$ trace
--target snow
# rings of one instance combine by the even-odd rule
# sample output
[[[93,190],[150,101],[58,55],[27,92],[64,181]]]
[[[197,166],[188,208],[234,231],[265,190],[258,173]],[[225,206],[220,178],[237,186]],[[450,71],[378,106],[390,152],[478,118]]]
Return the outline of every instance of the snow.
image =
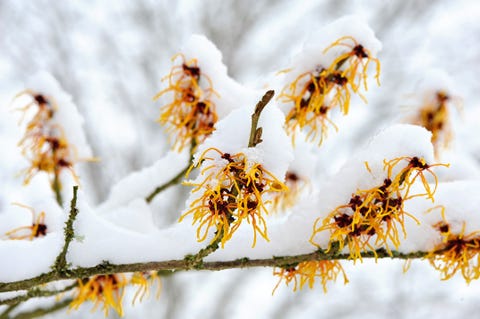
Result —
[[[62,247],[63,241],[63,232],[56,232],[50,233],[46,236],[32,241],[24,240],[18,240],[0,241],[0,255],[4,257],[1,267],[0,278],[0,282],[7,282],[27,279],[50,271],[53,264]]]
[[[106,201],[100,204],[97,208],[99,213],[106,212],[119,207],[139,198],[146,198],[158,186],[166,183],[174,177],[189,164],[189,151],[185,151],[180,153],[174,152],[169,152],[150,166],[130,174],[119,181],[113,186]]]
[[[98,215],[95,210],[84,201],[80,192],[78,208],[80,212],[74,225],[76,238],[71,244],[68,254],[68,261],[75,267],[85,267],[94,266],[104,261],[121,264],[178,259],[183,259],[185,255],[195,253],[205,245],[197,242],[190,226],[184,223],[175,225],[163,230],[153,229],[140,229],[136,220],[133,227],[125,228],[114,224]]]
[[[478,110],[467,106],[475,104],[475,100],[465,101],[466,126],[461,124],[461,116],[454,116],[455,144],[437,158],[430,142],[431,134],[421,127],[404,124],[393,125],[387,120],[379,119],[385,128],[377,133],[372,125],[371,141],[356,138],[357,124],[377,111],[370,108],[358,113],[351,112],[349,116],[359,116],[338,126],[352,129],[339,138],[326,141],[328,154],[303,140],[300,133],[294,149],[284,130],[283,104],[275,98],[265,107],[258,126],[263,128],[263,142],[254,148],[248,148],[251,118],[255,105],[269,87],[260,89],[243,86],[229,76],[221,53],[212,42],[202,35],[192,35],[180,50],[186,61],[196,58],[199,66],[212,82],[216,94],[212,94],[220,119],[213,134],[196,150],[194,162],[201,165],[191,176],[206,167],[197,162],[205,150],[215,148],[224,153],[244,153],[251,164],[259,163],[282,181],[287,171],[293,171],[303,178],[312,180],[310,186],[299,198],[299,202],[283,214],[270,214],[266,216],[270,241],[258,240],[255,247],[251,248],[252,226],[244,223],[225,246],[207,257],[206,261],[222,261],[240,258],[265,258],[314,252],[317,248],[309,242],[314,221],[328,215],[334,208],[347,203],[355,191],[380,186],[386,176],[383,161],[399,157],[422,157],[429,163],[450,163],[450,168],[436,167],[432,168],[439,180],[434,202],[418,196],[405,202],[405,210],[415,216],[419,223],[411,218],[405,217],[407,237],[401,236],[400,252],[429,251],[441,242],[442,238],[434,226],[442,221],[442,210],[453,232],[468,234],[480,230],[480,219],[477,213],[480,170],[478,164],[478,140],[472,132],[478,131]],[[154,204],[147,203],[145,199],[156,187],[170,180],[189,164],[190,153],[186,150],[180,153],[170,152],[147,160],[151,165],[132,172],[111,186],[109,197],[98,205],[87,202],[89,189],[81,189],[78,198],[79,215],[74,223],[75,237],[68,252],[67,261],[74,267],[90,267],[105,261],[118,264],[182,259],[188,254],[195,254],[209,242],[198,242],[195,235],[196,227],[187,220],[179,223],[156,225],[156,220],[167,214],[179,217],[184,206],[179,208],[168,203],[181,197],[176,193],[182,186],[175,186],[157,197]],[[19,116],[0,110],[0,143],[5,150],[0,159],[2,186],[0,197],[0,235],[16,228],[31,225],[32,217],[29,211],[10,204],[17,202],[33,207],[37,213],[44,211],[46,215],[47,236],[31,240],[11,240],[2,235],[0,242],[0,282],[26,279],[49,271],[63,244],[63,226],[69,210],[67,206],[72,195],[71,186],[74,182],[66,171],[64,192],[65,210],[56,204],[49,188],[49,179],[40,173],[25,188],[16,174],[29,165],[15,149],[21,134],[16,124]],[[324,49],[341,36],[351,35],[375,57],[383,46],[364,20],[350,15],[310,34],[301,51],[290,61],[290,71],[279,77],[271,86],[277,90],[304,72],[313,70],[319,65],[328,66],[337,54],[343,53],[348,47],[333,48],[325,53]],[[54,98],[59,107],[54,120],[64,127],[69,142],[74,145],[81,160],[93,155],[83,131],[83,120],[71,98],[48,73],[41,72],[28,81],[26,87]],[[416,102],[421,102],[440,89],[456,94],[462,90],[444,71],[426,71],[417,64],[415,72],[427,76],[415,85]],[[358,281],[365,277],[357,269],[368,271],[372,265],[366,260],[365,265],[346,268]],[[127,150],[134,143],[127,131],[137,129],[134,125],[127,125],[121,136],[126,145],[117,144]],[[328,247],[329,235],[327,230],[314,239],[323,248]],[[387,278],[392,267],[384,266],[376,275]],[[272,285],[266,276],[258,276],[262,287]],[[386,294],[393,288],[384,283],[378,290]],[[417,181],[411,192],[423,192],[423,186]],[[257,281],[252,280],[249,290],[242,291],[245,296],[256,295],[250,291]],[[216,152],[211,152],[218,164],[225,163]],[[392,108],[396,101],[388,101],[382,108]],[[184,202],[187,206],[197,195],[193,195]],[[179,278],[188,284],[189,274]],[[335,152],[335,143],[345,143]],[[105,113],[110,118],[116,116],[115,112]],[[203,299],[196,307],[203,309]],[[216,285],[210,282],[209,289],[215,289]],[[26,97],[16,102],[21,106]],[[103,129],[111,135],[115,130]],[[462,286],[462,296],[468,290]],[[399,59],[397,67],[404,67]],[[411,109],[421,105],[412,103]],[[404,88],[398,87],[398,96]],[[166,94],[161,102],[169,100]],[[123,118],[122,123],[131,123]]]
[[[263,165],[266,169],[279,178],[283,179],[290,161],[293,159],[291,143],[283,128],[284,118],[283,114],[278,109],[276,102],[272,99],[263,110],[259,119],[258,128],[262,128],[262,142],[254,148],[248,149],[249,137],[250,139],[251,117],[254,112],[254,107],[261,98],[262,94],[258,94],[255,100],[250,101],[241,108],[233,111],[223,120],[218,122],[216,126],[216,130],[198,149],[195,155],[195,162],[208,148],[217,148],[223,152],[232,154],[243,153],[250,159]]]

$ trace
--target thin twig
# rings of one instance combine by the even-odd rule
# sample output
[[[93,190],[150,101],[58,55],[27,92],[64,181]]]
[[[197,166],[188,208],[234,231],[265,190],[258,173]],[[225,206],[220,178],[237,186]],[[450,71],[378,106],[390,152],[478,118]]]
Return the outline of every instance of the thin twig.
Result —
[[[255,110],[251,117],[252,119],[249,142],[248,147],[254,147],[258,144],[262,142],[261,138],[262,132],[262,128],[258,128],[258,123],[261,113],[266,105],[267,105],[274,95],[274,91],[269,89],[264,95],[260,101],[256,104]]]
[[[19,303],[12,304],[7,307],[0,315],[0,319],[7,319],[9,318],[9,314],[20,305],[20,301]]]
[[[166,189],[172,186],[179,184],[179,183],[185,175],[188,170],[190,166],[190,160],[186,167],[180,172],[171,179],[162,185],[158,186],[152,193],[145,198],[146,202],[149,203],[154,199],[156,195],[157,195]]]
[[[73,299],[72,298],[68,298],[58,303],[53,304],[51,307],[43,308],[38,308],[34,310],[26,312],[22,312],[13,317],[10,318],[12,319],[29,319],[41,317],[47,314],[51,314],[52,313],[63,309],[69,306]]]
[[[171,179],[165,183],[159,186],[151,193],[145,198],[146,202],[149,203],[160,193],[170,187],[179,184],[182,179],[188,171],[190,167],[191,163],[193,159],[193,154],[195,149],[197,145],[196,141],[193,139],[191,143],[190,149],[190,153],[191,155],[186,167]]]
[[[78,213],[78,209],[76,207],[77,202],[77,198],[78,186],[73,186],[73,196],[71,202],[70,213],[68,219],[65,224],[64,233],[64,245],[61,251],[57,257],[53,266],[54,271],[58,273],[62,273],[67,272],[67,268],[66,255],[70,244],[74,237],[74,231],[73,224],[75,220]]]
[[[28,300],[33,298],[48,297],[54,296],[65,292],[69,291],[78,286],[78,282],[76,280],[74,283],[62,289],[54,290],[44,290],[37,287],[32,288],[25,294],[20,295],[7,299],[0,300],[0,305],[4,305],[17,306],[21,303]],[[0,319],[3,317],[0,315]]]

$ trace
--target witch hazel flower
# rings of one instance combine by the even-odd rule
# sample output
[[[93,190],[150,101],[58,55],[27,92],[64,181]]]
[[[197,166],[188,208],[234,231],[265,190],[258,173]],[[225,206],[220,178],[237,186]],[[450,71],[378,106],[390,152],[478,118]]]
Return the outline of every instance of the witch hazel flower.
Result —
[[[325,294],[327,291],[327,283],[331,281],[335,282],[340,275],[342,276],[345,284],[348,284],[348,279],[344,270],[341,264],[338,260],[322,260],[318,261],[309,261],[303,262],[293,265],[282,267],[276,267],[273,271],[274,276],[280,277],[272,293],[273,294],[283,280],[288,287],[293,282],[292,290],[302,289],[306,284],[311,290],[314,286],[315,282],[319,277]]]
[[[351,260],[361,260],[364,253],[372,253],[377,256],[376,249],[382,249],[391,256],[394,250],[398,251],[407,234],[407,225],[419,223],[418,212],[405,205],[415,199],[421,199],[433,203],[438,184],[434,169],[438,167],[448,167],[448,164],[433,164],[433,148],[429,140],[431,136],[424,128],[410,125],[395,125],[379,134],[332,178],[331,183],[337,185],[343,185],[343,190],[337,190],[337,197],[326,206],[325,212],[315,220],[310,242],[318,248],[325,248],[328,253],[348,253]],[[401,154],[418,154],[406,156]],[[412,143],[414,135],[417,139]]]
[[[108,274],[106,275],[99,275],[93,276],[84,280],[80,279],[77,280],[78,286],[74,292],[74,298],[70,305],[70,309],[78,309],[84,302],[89,301],[94,304],[92,311],[95,311],[101,305],[106,317],[109,315],[110,309],[113,309],[119,316],[123,316],[123,308],[122,304],[126,286],[128,282],[124,274]]]
[[[349,110],[351,97],[354,93],[367,101],[360,91],[361,87],[367,90],[367,76],[370,65],[375,64],[375,79],[379,85],[380,63],[376,55],[381,46],[371,30],[364,22],[354,17],[348,17],[337,21],[320,30],[307,44],[304,50],[295,60],[292,68],[285,71],[284,85],[279,97],[286,115],[286,124],[288,132],[294,140],[297,128],[307,130],[307,140],[316,141],[321,145],[328,134],[328,127],[338,129],[330,116],[332,110],[339,108],[343,114],[347,114]]]
[[[214,241],[221,237],[222,245],[231,238],[233,234],[244,221],[251,225],[254,233],[252,246],[254,246],[259,235],[268,241],[267,227],[264,215],[268,213],[267,203],[264,198],[272,194],[286,191],[286,186],[255,159],[256,155],[245,150],[236,154],[224,153],[214,148],[209,148],[200,156],[199,161],[204,161],[207,166],[201,170],[200,175],[204,177],[200,182],[191,182],[186,185],[196,186],[192,192],[203,190],[202,196],[191,203],[191,208],[183,216],[193,213],[193,223],[199,223],[197,236],[200,241],[205,239],[211,227],[217,228]]]
[[[197,239],[202,242],[208,238],[211,242],[221,242],[222,247],[242,225],[249,224],[253,231],[253,239],[252,248],[256,245],[258,235],[268,241],[267,223],[266,217],[269,213],[272,200],[275,194],[286,191],[288,187],[282,182],[292,155],[288,140],[282,127],[283,117],[279,110],[269,104],[263,112],[258,125],[262,137],[252,147],[249,141],[250,118],[254,111],[249,106],[235,111],[218,123],[218,128],[206,142],[201,145],[195,157],[194,166],[199,168],[200,174],[193,180],[189,180],[184,184],[193,186],[192,195],[188,202],[189,207],[181,216],[180,221],[191,217],[192,224],[197,224]]]
[[[313,240],[318,233],[326,230],[330,232],[330,239],[327,252],[334,248],[340,251],[347,245],[352,260],[362,259],[362,252],[370,251],[374,252],[378,247],[382,247],[392,256],[391,244],[397,251],[401,243],[401,234],[406,238],[405,221],[406,216],[419,223],[413,215],[405,210],[404,206],[406,201],[415,197],[425,197],[433,201],[438,182],[435,173],[430,169],[435,166],[449,166],[445,164],[427,164],[423,158],[415,157],[399,157],[388,161],[384,159],[384,169],[386,176],[382,184],[365,190],[360,189],[352,195],[348,203],[338,206],[324,218],[318,218],[315,222],[311,241],[315,246],[319,245]],[[412,194],[412,187],[419,178],[425,191]],[[427,181],[425,173],[432,175],[434,179],[433,189]]]
[[[168,87],[157,94],[154,98],[154,100],[169,92],[173,94],[172,101],[168,104],[162,106],[160,118],[157,120],[161,125],[167,125],[167,130],[171,138],[175,140],[175,147],[181,150],[191,142],[197,144],[201,143],[214,129],[214,125],[218,119],[215,106],[211,98],[212,94],[218,94],[213,89],[211,80],[198,65],[198,61],[194,58],[187,61],[183,54],[178,54],[173,57],[171,61],[180,60],[180,63],[174,64],[170,73],[167,77],[168,81]]]
[[[447,280],[453,277],[455,274],[460,273],[467,283],[480,278],[480,229],[473,230],[472,225],[478,224],[478,220],[472,216],[469,218],[461,218],[466,212],[459,214],[455,214],[449,213],[450,217],[447,217],[447,213],[450,207],[440,205],[430,209],[428,213],[432,214],[440,211],[442,219],[432,226],[441,239],[431,248],[425,258],[429,261],[433,268],[440,272],[442,280]]]
[[[24,183],[28,184],[34,176],[41,172],[45,172],[49,177],[52,190],[56,193],[57,202],[62,203],[61,196],[62,183],[60,177],[63,171],[69,171],[77,185],[80,182],[73,166],[78,162],[85,161],[92,161],[90,148],[87,144],[81,127],[83,120],[78,113],[69,96],[65,94],[52,76],[46,73],[39,73],[30,79],[29,88],[17,94],[16,99],[18,103],[25,98],[29,101],[18,109],[22,114],[21,123],[26,120],[25,132],[18,144],[22,153],[30,163],[29,167],[24,170]]]
[[[19,240],[23,240],[25,239],[30,240],[41,237],[46,236],[48,228],[45,221],[45,212],[43,211],[37,214],[33,208],[29,206],[18,203],[12,203],[15,205],[29,210],[32,216],[32,220],[31,225],[18,227],[9,231],[4,234],[8,239]]]
[[[437,158],[441,152],[449,147],[453,137],[453,127],[452,114],[455,105],[458,110],[461,104],[460,99],[452,95],[454,91],[453,85],[451,80],[446,73],[438,70],[431,70],[426,73],[424,77],[417,86],[419,91],[418,96],[418,105],[412,113],[407,119],[410,123],[422,126],[432,133],[431,141],[434,147]]]
[[[156,296],[157,300],[160,296],[161,290],[161,282],[157,271],[148,271],[146,272],[136,272],[132,274],[129,283],[134,286],[138,286],[137,290],[134,295],[132,302],[133,306],[137,301],[142,302],[144,297],[149,295],[149,292],[152,285],[156,284],[158,288],[157,289]]]
[[[222,54],[205,36],[193,35],[185,44],[180,53],[174,55],[172,59],[173,64],[170,73],[161,80],[166,83],[166,87],[156,94],[154,100],[160,99],[164,103],[161,107],[158,122],[165,127],[174,149],[180,151],[188,146],[193,147],[202,143],[215,129],[216,122],[226,114],[230,108],[235,107],[236,103],[231,103],[231,98],[235,98],[240,87],[235,81],[228,77],[225,65],[222,62]]]

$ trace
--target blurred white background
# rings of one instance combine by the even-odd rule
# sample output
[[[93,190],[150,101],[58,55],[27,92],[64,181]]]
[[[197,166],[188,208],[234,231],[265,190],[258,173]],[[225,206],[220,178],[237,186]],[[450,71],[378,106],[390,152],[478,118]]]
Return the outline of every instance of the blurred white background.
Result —
[[[46,70],[52,73],[74,100],[85,119],[87,136],[100,163],[88,166],[82,174],[86,191],[93,205],[105,199],[112,184],[127,174],[152,163],[166,152],[167,146],[163,131],[155,121],[159,114],[159,104],[151,100],[160,87],[160,80],[169,70],[171,57],[191,33],[203,33],[222,50],[230,76],[245,84],[264,85],[270,74],[287,66],[289,58],[302,44],[309,32],[347,14],[355,13],[365,17],[384,46],[378,58],[382,61],[381,87],[370,90],[367,116],[359,124],[359,139],[394,121],[408,103],[404,99],[415,90],[415,85],[427,68],[434,67],[445,70],[455,83],[457,91],[453,93],[463,99],[463,121],[455,135],[465,151],[478,161],[480,157],[480,143],[476,138],[479,126],[480,58],[480,3],[474,0],[454,1],[404,0],[378,1],[352,1],[342,0],[294,1],[234,0],[178,1],[22,1],[0,1],[0,107],[6,107],[13,96],[22,89],[23,81],[38,70]],[[152,298],[133,308],[126,304],[126,318],[420,318],[428,317],[455,318],[480,313],[480,283],[474,282],[467,286],[461,277],[443,283],[426,262],[415,261],[407,274],[402,274],[402,261],[381,260],[377,264],[370,262],[354,265],[344,263],[350,282],[346,287],[340,282],[330,285],[328,294],[324,294],[321,287],[294,293],[281,285],[274,296],[270,294],[277,281],[270,269],[186,273],[164,278],[161,299]],[[71,311],[70,318],[103,317],[102,313],[89,313],[91,305],[87,305],[78,312]],[[173,209],[170,215],[157,216],[161,223],[175,222],[179,213]],[[64,312],[50,318],[65,318]],[[351,139],[351,149],[357,140]]]

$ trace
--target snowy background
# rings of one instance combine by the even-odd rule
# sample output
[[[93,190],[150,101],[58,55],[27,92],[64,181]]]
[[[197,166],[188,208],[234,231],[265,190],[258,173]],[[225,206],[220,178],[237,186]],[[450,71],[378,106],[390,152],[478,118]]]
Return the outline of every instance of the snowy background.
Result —
[[[359,100],[352,102],[351,120],[340,124],[340,134],[332,134],[321,150],[325,159],[322,171],[315,173],[319,178],[336,170],[347,156],[363,145],[377,130],[395,123],[413,103],[410,99],[427,69],[438,68],[446,71],[454,84],[452,94],[462,98],[463,107],[456,126],[454,148],[473,169],[466,172],[457,167],[458,176],[477,177],[480,158],[480,141],[477,137],[480,127],[479,68],[480,6],[474,1],[251,1],[146,1],[87,4],[83,2],[25,1],[0,1],[0,104],[4,115],[13,96],[22,89],[27,78],[41,69],[51,72],[73,99],[84,119],[87,139],[100,162],[82,167],[81,174],[85,194],[92,205],[104,203],[112,186],[129,173],[150,165],[167,152],[168,145],[163,131],[155,121],[159,114],[159,103],[151,100],[160,88],[160,80],[169,70],[171,57],[192,33],[204,33],[221,51],[230,76],[247,85],[259,88],[268,83],[271,74],[287,66],[291,56],[315,30],[344,15],[354,13],[365,17],[384,46],[378,57],[382,63],[381,88],[371,87],[367,96],[370,103],[366,106]],[[126,318],[364,318],[420,318],[424,317],[455,318],[479,311],[478,297],[480,284],[473,281],[468,287],[459,276],[445,282],[439,281],[439,275],[426,262],[414,261],[408,273],[402,274],[402,261],[381,260],[378,264],[368,261],[357,265],[343,264],[351,282],[346,287],[340,282],[330,285],[328,294],[324,294],[320,286],[294,293],[282,284],[272,297],[271,292],[277,281],[270,269],[258,269],[184,273],[163,279],[161,299],[151,298],[134,307],[125,302]],[[153,204],[159,214],[152,217],[158,227],[175,223],[179,215],[175,202],[184,203],[184,191],[172,189],[164,197],[179,200],[168,203],[156,200]],[[77,312],[71,311],[70,318],[103,317],[102,313],[89,314],[90,304]],[[12,167],[7,149],[2,156],[0,174]],[[0,134],[7,137],[16,125],[1,120]],[[10,205],[4,201],[4,192],[0,198],[1,212]],[[66,313],[58,313],[51,318],[64,318]],[[2,192],[9,191],[4,184]]]

